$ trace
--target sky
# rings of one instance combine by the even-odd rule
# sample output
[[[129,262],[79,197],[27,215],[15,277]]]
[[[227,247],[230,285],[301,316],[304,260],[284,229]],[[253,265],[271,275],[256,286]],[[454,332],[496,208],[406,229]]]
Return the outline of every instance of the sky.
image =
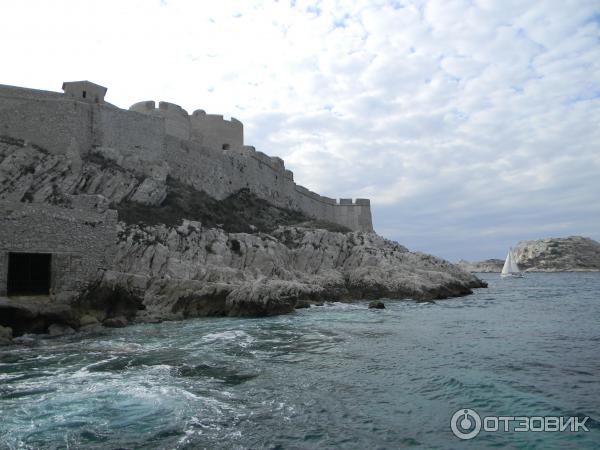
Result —
[[[328,197],[370,197],[375,231],[412,249],[431,253],[451,260],[501,258],[518,240],[583,235],[600,241],[600,0],[463,0],[323,1],[61,0],[5,0],[0,3],[1,84],[59,91],[63,81],[87,79],[108,87],[107,101],[123,108],[143,99],[177,103],[190,112],[196,109],[238,118],[245,125],[245,142],[270,155],[283,157],[299,184]]]

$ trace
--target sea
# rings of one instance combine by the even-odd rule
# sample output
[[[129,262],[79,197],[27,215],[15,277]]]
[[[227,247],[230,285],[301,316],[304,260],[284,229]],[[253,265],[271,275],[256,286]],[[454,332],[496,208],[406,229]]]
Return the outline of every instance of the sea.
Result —
[[[501,279],[498,274],[479,274],[490,286],[469,296],[424,303],[407,300],[383,299],[387,309],[373,311],[364,300],[351,303],[328,303],[282,316],[263,318],[204,318],[156,324],[141,324],[88,336],[22,337],[18,345],[0,349],[0,448],[5,449],[435,449],[600,449],[600,273],[528,273],[523,279]]]

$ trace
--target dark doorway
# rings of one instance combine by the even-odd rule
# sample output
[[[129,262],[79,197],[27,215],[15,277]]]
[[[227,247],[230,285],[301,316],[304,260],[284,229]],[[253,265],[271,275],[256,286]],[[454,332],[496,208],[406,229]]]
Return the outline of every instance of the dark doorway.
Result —
[[[7,295],[49,295],[51,274],[51,254],[35,253],[9,253]]]

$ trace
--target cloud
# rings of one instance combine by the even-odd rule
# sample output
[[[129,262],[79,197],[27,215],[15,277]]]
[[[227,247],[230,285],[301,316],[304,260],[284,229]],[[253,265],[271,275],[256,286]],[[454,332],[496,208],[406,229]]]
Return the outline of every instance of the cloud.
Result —
[[[518,239],[583,233],[599,240],[600,208],[596,198],[600,188],[600,7],[594,1],[526,2],[515,0],[429,0],[344,2],[332,0],[197,2],[186,0],[120,2],[115,0],[97,2],[24,0],[3,6],[3,24],[0,35],[3,51],[3,83],[57,90],[64,80],[91,79],[109,87],[108,100],[123,107],[144,99],[173,101],[190,111],[200,108],[244,121],[247,143],[266,153],[282,156],[300,184],[331,197],[371,197],[376,230],[409,246],[453,259],[501,256]]]

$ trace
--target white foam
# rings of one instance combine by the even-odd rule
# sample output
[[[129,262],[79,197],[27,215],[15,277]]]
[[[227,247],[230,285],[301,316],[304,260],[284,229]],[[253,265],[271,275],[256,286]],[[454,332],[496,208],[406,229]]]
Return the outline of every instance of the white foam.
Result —
[[[242,340],[246,341],[246,343],[254,339],[245,332],[241,330],[228,330],[223,332],[211,333],[206,335],[201,338],[201,342],[208,343],[219,341],[227,341]]]

